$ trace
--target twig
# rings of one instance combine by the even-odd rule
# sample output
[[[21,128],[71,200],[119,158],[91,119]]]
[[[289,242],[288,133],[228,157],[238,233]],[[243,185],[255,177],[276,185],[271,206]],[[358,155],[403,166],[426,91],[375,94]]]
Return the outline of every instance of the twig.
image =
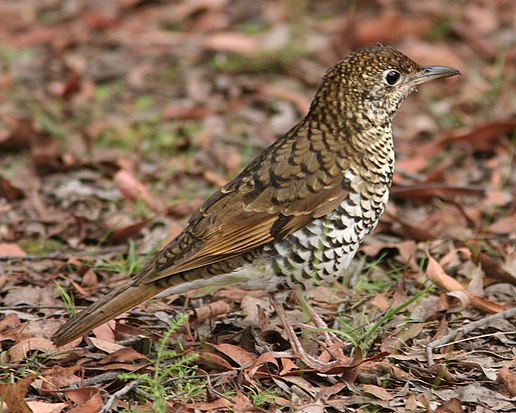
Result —
[[[448,344],[450,340],[459,335],[463,336],[468,334],[480,327],[489,323],[494,320],[501,319],[507,319],[516,316],[516,308],[513,308],[506,311],[491,315],[484,318],[467,324],[460,328],[452,330],[444,336],[429,343],[426,349],[428,363],[431,367],[434,363],[433,356],[433,350],[444,345]]]
[[[140,383],[140,380],[134,380],[129,383],[121,389],[111,395],[104,405],[102,409],[98,412],[101,413],[106,413],[110,412],[113,405],[116,399],[117,398],[123,396],[130,391]]]
[[[66,388],[62,390],[78,389],[84,387],[88,387],[92,386],[95,387],[102,383],[117,379],[119,374],[118,372],[105,372],[107,373],[100,374],[90,378],[72,383]]]

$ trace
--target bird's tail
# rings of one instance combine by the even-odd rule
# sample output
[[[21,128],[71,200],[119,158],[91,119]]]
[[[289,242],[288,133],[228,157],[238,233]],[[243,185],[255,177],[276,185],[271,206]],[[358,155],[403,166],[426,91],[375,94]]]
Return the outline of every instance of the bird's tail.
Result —
[[[52,337],[52,341],[59,347],[79,337],[88,333],[93,329],[126,311],[151,298],[160,292],[165,289],[153,283],[143,284],[134,282],[130,282],[115,289],[89,307],[82,311],[75,317],[67,321]]]

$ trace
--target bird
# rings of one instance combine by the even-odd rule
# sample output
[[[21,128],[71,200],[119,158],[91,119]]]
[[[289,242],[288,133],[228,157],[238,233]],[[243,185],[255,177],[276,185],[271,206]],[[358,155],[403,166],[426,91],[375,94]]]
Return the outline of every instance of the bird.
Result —
[[[61,326],[52,338],[56,346],[61,346],[88,333],[94,328],[129,310],[152,297],[183,293],[203,287],[221,287],[234,285],[247,290],[261,290],[270,293],[272,303],[296,355],[307,365],[314,368],[329,368],[304,351],[283,309],[285,292],[296,291],[301,296],[316,285],[330,283],[338,279],[349,265],[364,238],[376,227],[387,203],[395,166],[392,120],[400,105],[417,86],[435,79],[459,75],[459,70],[446,66],[420,66],[393,46],[377,45],[359,49],[326,71],[305,117],[254,159],[241,173],[212,195],[193,213],[183,231],[163,248],[150,257],[139,272],[124,284],[114,289]],[[318,327],[326,325],[316,312],[308,306],[313,323]]]

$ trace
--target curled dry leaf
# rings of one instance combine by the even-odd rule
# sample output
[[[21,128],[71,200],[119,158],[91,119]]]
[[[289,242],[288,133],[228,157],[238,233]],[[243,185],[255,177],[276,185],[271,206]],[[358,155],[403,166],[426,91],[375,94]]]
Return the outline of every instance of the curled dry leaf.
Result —
[[[450,292],[453,291],[460,291],[467,295],[472,306],[482,311],[490,313],[494,313],[506,311],[505,308],[493,302],[477,296],[467,291],[457,280],[446,274],[441,265],[432,257],[428,253],[428,258],[429,260],[427,268],[427,273],[430,280],[440,287]]]
[[[202,322],[208,319],[214,319],[220,316],[225,315],[229,313],[231,309],[230,305],[226,301],[220,300],[214,302],[199,308],[193,309],[197,322]]]

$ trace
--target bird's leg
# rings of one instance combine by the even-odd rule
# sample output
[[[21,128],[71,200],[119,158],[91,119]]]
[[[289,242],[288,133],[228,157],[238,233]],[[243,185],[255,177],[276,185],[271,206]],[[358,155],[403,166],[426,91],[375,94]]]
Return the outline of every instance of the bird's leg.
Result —
[[[327,324],[319,315],[313,308],[305,299],[303,295],[299,291],[295,291],[296,298],[303,309],[307,311],[311,321],[316,328],[323,330],[323,335],[324,335],[327,346],[332,347],[343,342],[335,333],[327,331],[329,328]],[[299,326],[305,326],[304,324]]]
[[[340,359],[332,362],[323,362],[306,353],[297,336],[288,318],[282,305],[276,302],[271,297],[271,303],[283,326],[287,335],[292,348],[292,352],[307,366],[318,371],[327,371],[340,365]]]

